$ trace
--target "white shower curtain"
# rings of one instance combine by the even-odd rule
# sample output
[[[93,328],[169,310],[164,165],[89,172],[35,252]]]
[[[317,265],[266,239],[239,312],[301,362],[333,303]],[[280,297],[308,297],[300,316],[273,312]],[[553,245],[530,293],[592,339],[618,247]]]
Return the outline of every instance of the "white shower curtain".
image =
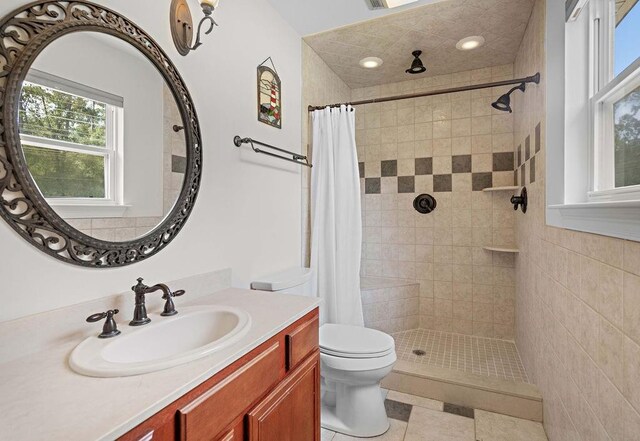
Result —
[[[338,108],[327,108],[312,112],[312,147],[313,163],[311,185],[311,267],[313,271],[312,287],[314,294],[323,300],[321,307],[321,323],[331,323],[363,326],[363,317],[360,287],[360,275],[362,231],[359,172],[355,138],[355,110],[351,107],[342,106]]]

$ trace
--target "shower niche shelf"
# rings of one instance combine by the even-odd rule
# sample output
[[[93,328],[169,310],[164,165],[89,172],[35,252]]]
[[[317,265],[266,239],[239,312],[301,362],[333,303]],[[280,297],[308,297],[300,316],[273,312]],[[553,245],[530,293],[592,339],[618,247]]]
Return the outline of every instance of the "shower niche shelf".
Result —
[[[515,191],[519,189],[521,187],[517,186],[504,186],[500,187],[489,187],[482,190],[485,192],[490,192],[509,191]]]
[[[482,249],[489,251],[507,253],[519,253],[519,249],[512,248],[494,247],[486,246]]]

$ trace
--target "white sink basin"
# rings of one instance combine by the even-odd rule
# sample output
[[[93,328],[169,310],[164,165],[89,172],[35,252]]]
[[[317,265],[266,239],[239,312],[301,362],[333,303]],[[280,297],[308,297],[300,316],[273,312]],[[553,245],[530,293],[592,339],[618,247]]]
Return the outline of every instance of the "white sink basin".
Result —
[[[247,333],[251,325],[251,320],[249,314],[239,309],[225,306],[182,307],[179,314],[169,318],[151,314],[152,322],[140,327],[130,327],[125,322],[118,325],[123,334],[109,339],[101,339],[96,336],[87,338],[74,349],[69,360],[71,368],[79,374],[96,377],[113,377],[137,375],[165,369],[196,360],[235,343]]]

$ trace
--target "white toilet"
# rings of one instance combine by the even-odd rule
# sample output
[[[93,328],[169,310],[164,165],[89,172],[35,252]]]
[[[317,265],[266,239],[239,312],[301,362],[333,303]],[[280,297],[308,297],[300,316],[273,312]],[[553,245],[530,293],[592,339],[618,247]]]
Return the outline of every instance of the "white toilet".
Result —
[[[389,425],[380,388],[380,381],[390,373],[396,360],[395,345],[392,337],[380,331],[361,327],[332,324],[323,324],[320,329],[319,343],[320,347],[322,387],[322,400],[321,423],[323,428],[357,437],[375,437],[388,431]],[[252,289],[304,295],[308,290],[307,284],[311,276],[311,270],[304,268],[295,268],[265,277],[251,284]]]

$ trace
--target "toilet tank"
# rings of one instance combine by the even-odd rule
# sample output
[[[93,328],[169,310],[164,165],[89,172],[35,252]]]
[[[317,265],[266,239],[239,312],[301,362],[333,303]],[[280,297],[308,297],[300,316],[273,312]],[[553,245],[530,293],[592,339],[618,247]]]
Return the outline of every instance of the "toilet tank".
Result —
[[[311,295],[310,282],[312,274],[312,270],[308,268],[298,267],[294,267],[262,277],[251,283],[251,289],[258,290],[269,291],[300,295]]]

